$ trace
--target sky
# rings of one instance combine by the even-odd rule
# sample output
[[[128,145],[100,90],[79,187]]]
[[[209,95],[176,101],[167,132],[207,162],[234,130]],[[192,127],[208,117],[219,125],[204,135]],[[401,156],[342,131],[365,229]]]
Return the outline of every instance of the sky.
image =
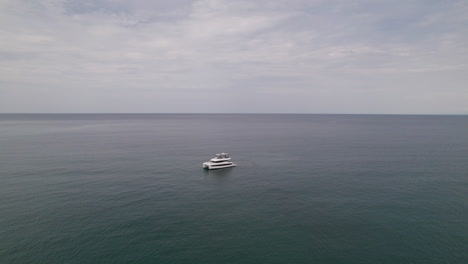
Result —
[[[0,0],[0,113],[303,113],[388,114],[468,114],[468,0],[230,0],[131,0]]]

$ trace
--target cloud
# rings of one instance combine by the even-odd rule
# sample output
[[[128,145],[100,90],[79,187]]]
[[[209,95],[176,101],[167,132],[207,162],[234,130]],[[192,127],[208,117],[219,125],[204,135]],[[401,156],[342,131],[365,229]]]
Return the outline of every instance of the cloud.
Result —
[[[461,1],[346,1],[342,0],[322,1],[227,1],[223,0],[131,1],[116,0],[80,1],[49,0],[40,2],[7,0],[0,2],[0,108],[4,112],[210,112],[211,106],[225,109],[229,112],[322,112],[417,113],[466,113],[467,92],[465,88],[468,56],[467,1]],[[431,100],[438,97],[451,99],[434,106]],[[24,100],[39,95],[42,101]],[[349,100],[338,99],[344,96]]]

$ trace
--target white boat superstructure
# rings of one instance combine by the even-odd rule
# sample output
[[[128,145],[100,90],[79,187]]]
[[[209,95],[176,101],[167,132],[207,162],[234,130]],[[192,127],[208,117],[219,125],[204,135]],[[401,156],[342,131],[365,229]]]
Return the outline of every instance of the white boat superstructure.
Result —
[[[216,156],[209,161],[203,163],[203,168],[212,169],[217,169],[233,167],[237,166],[237,164],[232,163],[228,153],[219,153],[221,154],[216,154]]]

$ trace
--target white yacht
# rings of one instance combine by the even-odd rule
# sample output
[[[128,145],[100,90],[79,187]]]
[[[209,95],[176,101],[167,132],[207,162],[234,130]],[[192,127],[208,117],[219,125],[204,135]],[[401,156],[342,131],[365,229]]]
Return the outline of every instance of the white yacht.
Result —
[[[210,169],[217,169],[233,167],[237,166],[237,164],[232,163],[228,153],[219,153],[221,154],[216,154],[216,156],[209,161],[203,163],[203,168]]]

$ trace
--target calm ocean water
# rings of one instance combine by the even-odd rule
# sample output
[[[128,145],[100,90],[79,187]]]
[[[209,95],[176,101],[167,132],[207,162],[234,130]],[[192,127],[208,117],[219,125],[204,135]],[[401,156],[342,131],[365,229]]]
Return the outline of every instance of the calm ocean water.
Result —
[[[468,263],[468,116],[302,115],[186,115],[182,114],[42,115],[5,115],[0,115],[0,264],[42,263],[46,264],[121,263],[347,263]],[[201,164],[215,154],[228,151],[239,167],[216,171],[204,171]]]

